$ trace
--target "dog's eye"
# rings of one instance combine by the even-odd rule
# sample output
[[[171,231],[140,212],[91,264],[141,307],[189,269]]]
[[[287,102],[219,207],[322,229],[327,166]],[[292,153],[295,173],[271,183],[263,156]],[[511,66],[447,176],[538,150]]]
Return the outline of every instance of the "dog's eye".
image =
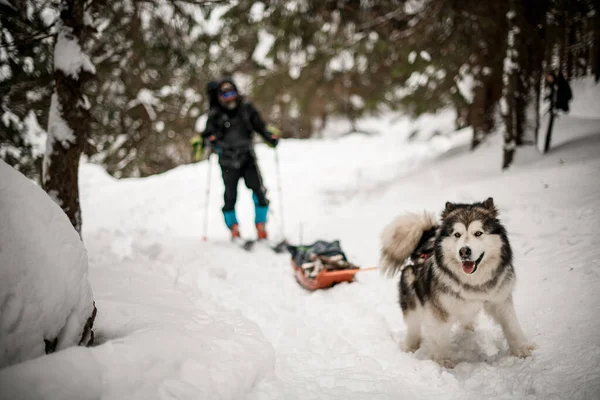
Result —
[[[475,237],[479,237],[484,233],[481,231],[476,231],[474,235]]]
[[[457,232],[453,235],[457,238],[460,238],[461,236],[461,234]]]

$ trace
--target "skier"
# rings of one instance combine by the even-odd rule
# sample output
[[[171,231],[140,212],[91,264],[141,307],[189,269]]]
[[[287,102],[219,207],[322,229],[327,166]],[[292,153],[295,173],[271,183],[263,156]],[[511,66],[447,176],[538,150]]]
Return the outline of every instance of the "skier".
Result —
[[[557,75],[553,70],[548,70],[545,77],[549,92],[545,99],[545,100],[549,101],[549,121],[544,146],[544,153],[548,152],[551,144],[554,119],[557,114],[557,110],[568,113],[570,108],[569,103],[573,97],[571,88],[561,71]]]
[[[558,76],[552,71],[548,71],[546,74],[546,81],[550,91],[546,99],[550,101],[552,110],[558,109],[568,113],[569,111],[569,103],[572,99],[572,91],[570,86],[563,74],[559,71]]]
[[[269,201],[266,196],[266,189],[263,184],[253,147],[253,132],[258,132],[270,147],[277,147],[279,137],[267,128],[259,113],[253,105],[239,93],[235,83],[230,79],[223,79],[217,82],[210,82],[208,86],[210,109],[206,126],[202,136],[215,150],[219,157],[219,162],[225,187],[223,212],[225,223],[231,232],[232,239],[240,238],[240,233],[235,208],[237,197],[237,188],[239,179],[243,177],[247,187],[253,191],[253,199],[255,206],[255,223],[258,240],[267,238],[266,226]]]

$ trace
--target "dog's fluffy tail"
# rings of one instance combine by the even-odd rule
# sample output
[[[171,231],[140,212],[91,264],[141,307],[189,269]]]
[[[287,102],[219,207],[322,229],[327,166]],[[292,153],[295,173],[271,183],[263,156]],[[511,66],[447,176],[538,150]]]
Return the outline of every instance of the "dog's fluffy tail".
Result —
[[[391,277],[401,270],[405,262],[415,250],[419,243],[424,232],[436,227],[437,223],[434,215],[427,212],[420,214],[416,214],[412,213],[399,216],[387,226],[382,233],[381,238],[382,243],[381,252],[381,270],[384,275]]]

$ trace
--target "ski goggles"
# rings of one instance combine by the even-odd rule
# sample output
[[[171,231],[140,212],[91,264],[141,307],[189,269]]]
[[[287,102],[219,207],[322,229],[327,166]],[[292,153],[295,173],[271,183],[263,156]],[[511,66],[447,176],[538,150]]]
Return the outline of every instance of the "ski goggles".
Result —
[[[229,90],[220,94],[220,97],[225,100],[236,97],[237,96],[237,92],[234,90]]]

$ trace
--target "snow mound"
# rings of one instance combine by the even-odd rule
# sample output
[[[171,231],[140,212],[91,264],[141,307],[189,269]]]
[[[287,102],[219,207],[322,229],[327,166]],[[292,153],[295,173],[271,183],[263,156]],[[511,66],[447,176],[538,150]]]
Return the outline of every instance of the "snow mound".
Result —
[[[52,343],[56,340],[56,350],[61,350],[79,343],[82,338],[83,328],[94,309],[91,288],[88,279],[88,266],[86,249],[65,214],[45,192],[3,161],[0,161],[0,256],[0,358],[0,368],[8,366],[44,355],[46,351],[46,341]]]

